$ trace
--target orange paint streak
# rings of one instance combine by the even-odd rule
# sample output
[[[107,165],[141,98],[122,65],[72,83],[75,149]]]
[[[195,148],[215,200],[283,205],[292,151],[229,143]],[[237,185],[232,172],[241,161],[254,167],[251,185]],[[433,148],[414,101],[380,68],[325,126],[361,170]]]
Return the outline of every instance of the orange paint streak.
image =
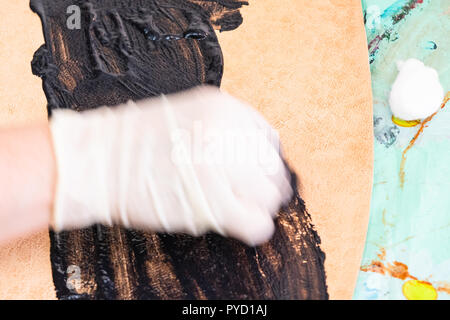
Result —
[[[437,291],[446,292],[448,294],[450,294],[450,283],[446,282],[439,282],[437,285],[436,291],[437,289]]]
[[[383,248],[381,248],[380,253],[376,255],[378,256],[380,260],[384,260],[386,256],[386,250]]]
[[[411,275],[408,270],[408,266],[405,264],[400,262],[394,261],[393,264],[387,264],[387,268],[388,274],[395,278],[399,279],[404,280],[408,278],[412,279],[417,280],[417,278]]]
[[[368,272],[372,272],[379,273],[384,275],[385,273],[385,268],[383,263],[378,261],[371,261],[373,262],[369,265],[359,267],[361,271]]]
[[[417,140],[420,135],[423,131],[426,126],[426,124],[439,112],[435,112],[435,113],[428,117],[423,121],[422,121],[421,125],[419,129],[407,147],[402,153],[402,157],[399,176],[400,176],[400,187],[403,189],[404,184],[405,180],[405,173],[404,169],[406,160],[406,154],[412,147]],[[450,90],[446,95],[442,104],[441,105],[440,109],[443,109],[450,98]]]
[[[380,261],[372,261],[370,265],[360,267],[361,271],[368,272],[374,272],[379,273],[385,275],[385,274],[402,280],[409,279],[417,280],[417,278],[411,275],[408,270],[408,266],[403,263],[396,261],[389,263],[385,264]],[[383,252],[377,256],[384,257],[385,252]]]
[[[422,283],[427,284],[434,287],[436,291],[444,292],[450,295],[450,282],[442,281],[434,283],[434,286],[430,281],[421,280],[410,274],[408,267],[406,264],[396,261],[392,263],[385,263],[381,261],[373,260],[369,265],[361,266],[360,270],[364,272],[371,272],[378,273],[384,275],[388,275],[395,278],[402,280],[410,279],[419,281]],[[386,250],[383,248],[381,248],[380,253],[376,255],[380,260],[384,260],[386,256]]]
[[[388,226],[393,227],[393,224],[387,222],[386,219],[386,210],[385,208],[382,212],[382,222],[384,226]]]

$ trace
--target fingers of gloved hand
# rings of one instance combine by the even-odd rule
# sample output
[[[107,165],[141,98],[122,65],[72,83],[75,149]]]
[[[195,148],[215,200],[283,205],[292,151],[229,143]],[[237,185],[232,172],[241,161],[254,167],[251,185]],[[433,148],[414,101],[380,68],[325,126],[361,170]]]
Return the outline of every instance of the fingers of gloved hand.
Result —
[[[219,233],[224,235],[233,237],[250,245],[256,245],[268,240],[273,232],[273,222],[270,213],[267,209],[261,207],[259,203],[251,199],[244,200],[236,195],[233,190],[226,173],[220,167],[204,169],[199,171],[199,177],[203,183],[202,187],[212,212],[220,225],[221,229]]]
[[[214,164],[225,169],[229,178],[222,188],[232,192],[226,199],[236,197],[234,201],[220,199],[227,191],[215,192],[214,183],[208,183],[208,187],[204,188],[207,198],[213,206],[213,212],[217,213],[225,224],[232,220],[247,219],[254,220],[256,214],[261,224],[273,225],[271,218],[276,215],[278,210],[292,195],[289,174],[279,153],[279,144],[278,135],[263,118],[255,110],[229,95],[223,94],[217,89],[207,88],[193,89],[196,104],[182,109],[176,109],[178,120],[182,127],[190,129],[194,127],[188,123],[201,115],[203,120],[197,122],[197,129],[201,129],[200,135],[193,134],[193,142],[202,152],[195,157],[195,164]],[[246,237],[244,232],[252,232],[253,226],[248,226],[244,228],[238,228],[237,237],[252,242],[253,235]],[[251,207],[254,212],[245,212],[236,201],[246,201],[246,207]],[[170,104],[177,105],[184,102],[176,102],[181,96],[169,97]],[[208,176],[200,177],[200,181],[208,181]],[[229,228],[228,232],[233,232],[233,222]],[[223,181],[222,178],[215,181]],[[178,111],[184,115],[179,115]]]
[[[247,135],[242,134],[237,136],[238,138],[234,140],[230,140],[222,144],[224,149],[222,153],[228,157],[222,163],[234,191],[240,196],[259,203],[261,207],[275,215],[280,207],[292,197],[292,189],[290,183],[290,174],[283,160],[277,151],[261,132],[258,131],[253,134]]]
[[[274,222],[269,212],[262,210],[259,206],[252,202],[242,201],[244,202],[238,202],[239,204],[235,209],[227,213],[228,218],[223,226],[228,236],[238,239],[251,246],[259,245],[269,240],[273,234],[275,229]]]
[[[265,174],[257,167],[249,167],[235,166],[233,167],[227,167],[226,169],[233,192],[241,199],[246,199],[255,203],[263,210],[268,212],[273,217],[277,214],[281,206],[283,206],[292,197],[292,190],[289,179],[283,173],[272,177]]]

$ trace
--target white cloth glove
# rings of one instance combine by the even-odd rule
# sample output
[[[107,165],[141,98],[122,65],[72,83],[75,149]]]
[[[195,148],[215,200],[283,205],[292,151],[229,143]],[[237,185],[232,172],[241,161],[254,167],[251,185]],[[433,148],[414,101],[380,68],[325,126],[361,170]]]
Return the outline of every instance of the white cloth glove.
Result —
[[[53,112],[50,124],[57,163],[58,175],[55,196],[52,226],[56,231],[85,227],[97,223],[108,225],[119,224],[131,228],[164,232],[184,232],[197,236],[210,231],[239,239],[253,246],[270,239],[274,229],[273,218],[281,205],[285,204],[292,196],[289,173],[280,156],[278,135],[255,110],[238,100],[211,87],[199,87],[182,93],[154,98],[111,108],[105,107],[82,112],[61,109]]]

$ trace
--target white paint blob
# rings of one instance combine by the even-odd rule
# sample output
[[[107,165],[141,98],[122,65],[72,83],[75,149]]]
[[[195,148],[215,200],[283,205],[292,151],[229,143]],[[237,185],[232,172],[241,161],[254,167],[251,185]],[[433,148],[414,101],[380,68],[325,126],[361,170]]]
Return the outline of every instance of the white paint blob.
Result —
[[[392,87],[390,95],[389,102],[393,115],[400,119],[409,121],[414,120],[424,119],[436,112],[439,108],[444,98],[444,90],[440,83],[438,74],[436,70],[430,67],[424,65],[424,63],[416,59],[410,59],[403,61],[396,62],[399,73]]]

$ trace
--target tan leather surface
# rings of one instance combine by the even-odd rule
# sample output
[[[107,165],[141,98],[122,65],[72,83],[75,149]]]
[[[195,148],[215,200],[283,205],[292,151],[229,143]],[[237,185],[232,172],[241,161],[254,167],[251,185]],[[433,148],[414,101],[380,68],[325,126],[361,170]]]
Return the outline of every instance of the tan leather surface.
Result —
[[[3,244],[0,248],[0,300],[7,299],[56,299],[56,295],[52,278],[49,251],[49,241],[48,230],[44,232],[6,244]]]
[[[351,299],[362,255],[368,219],[371,194],[373,157],[372,104],[368,55],[360,0],[286,0],[280,1],[256,0],[243,10],[244,22],[237,30],[221,34],[219,40],[225,57],[225,71],[222,87],[229,92],[250,102],[261,111],[278,130],[289,161],[299,176],[301,185],[301,194],[321,237],[326,258],[325,263],[330,299]]]
[[[287,158],[300,177],[301,193],[321,237],[326,255],[327,283],[331,299],[351,299],[363,248],[368,219],[372,178],[372,113],[369,66],[360,0],[285,0],[278,2],[267,0],[256,0],[242,10],[245,22],[237,30],[218,34],[225,58],[225,71],[223,81],[223,89],[248,101],[260,110],[280,132]],[[0,125],[46,119],[45,100],[39,79],[31,74],[30,63],[33,53],[43,42],[39,19],[28,9],[28,0],[8,1],[2,0],[0,27]],[[49,259],[49,241],[47,232],[0,247],[0,299],[15,298],[55,298]]]
[[[0,60],[0,126],[7,126],[17,124],[24,124],[36,121],[45,121],[47,117],[45,108],[46,100],[42,88],[42,81],[31,73],[30,63],[35,50],[44,42],[40,22],[38,17],[30,11],[27,0],[11,1],[1,0],[0,11]],[[43,232],[8,244],[0,244],[0,299],[56,299],[52,278],[49,251],[50,242],[47,230]]]

